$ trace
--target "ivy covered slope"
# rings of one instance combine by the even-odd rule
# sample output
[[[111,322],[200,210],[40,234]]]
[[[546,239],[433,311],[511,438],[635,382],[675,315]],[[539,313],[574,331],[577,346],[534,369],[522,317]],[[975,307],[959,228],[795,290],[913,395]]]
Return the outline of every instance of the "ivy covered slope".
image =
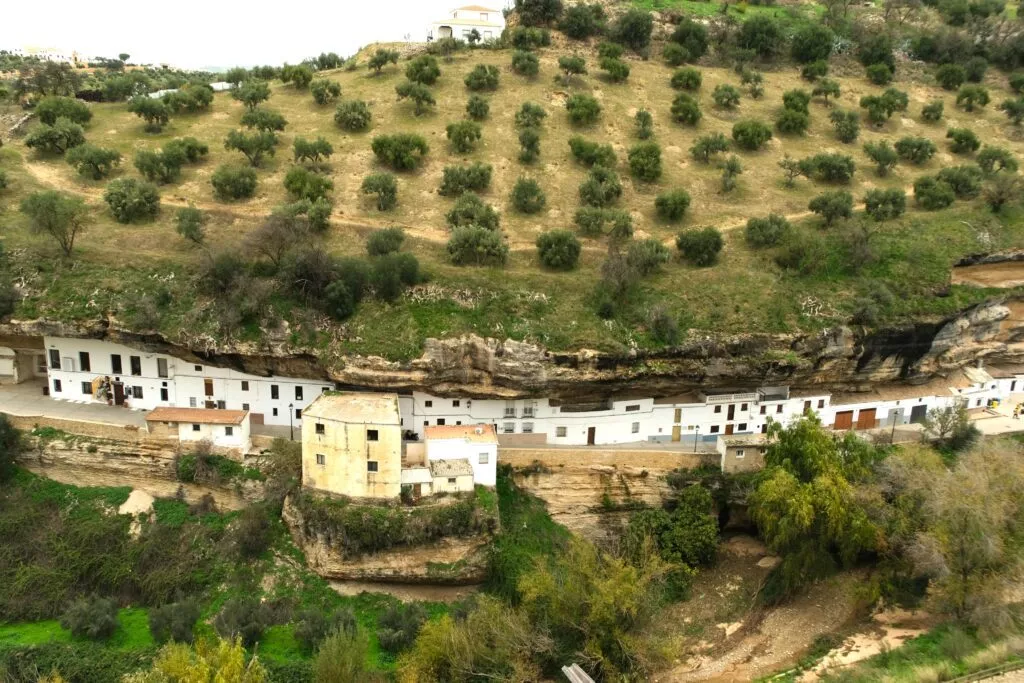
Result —
[[[822,29],[820,6],[759,10],[698,25],[677,12],[678,25],[633,26],[615,14],[596,27],[607,36],[570,40],[581,32],[564,24],[514,31],[494,50],[435,42],[429,54],[369,47],[340,69],[234,71],[237,90],[159,105],[136,100],[67,105],[39,102],[40,118],[0,150],[4,307],[17,319],[94,320],[111,312],[127,328],[159,331],[174,341],[279,339],[341,353],[368,353],[399,359],[419,356],[425,338],[468,334],[535,341],[555,350],[653,348],[674,344],[688,330],[721,333],[809,331],[852,321],[872,328],[949,314],[1004,291],[950,284],[950,266],[965,255],[1011,249],[1024,243],[1016,166],[1024,147],[1019,131],[1021,78],[947,46],[921,43],[942,17],[929,7],[880,34],[868,9]],[[53,239],[46,228],[80,219],[82,228],[73,245]],[[893,46],[906,44],[922,59],[964,66],[962,71],[897,58]],[[1018,58],[1001,54],[999,63],[1012,69]]]

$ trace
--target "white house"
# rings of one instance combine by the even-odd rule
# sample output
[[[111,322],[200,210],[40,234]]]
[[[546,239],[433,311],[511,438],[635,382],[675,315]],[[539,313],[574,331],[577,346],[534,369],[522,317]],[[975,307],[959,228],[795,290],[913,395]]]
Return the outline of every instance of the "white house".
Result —
[[[230,453],[240,459],[251,449],[249,413],[245,411],[190,408],[175,408],[161,407],[151,411],[146,415],[147,428],[151,434],[177,440],[181,443],[210,442],[216,450]]]
[[[505,27],[504,13],[499,9],[478,5],[470,5],[453,9],[445,19],[433,22],[428,33],[428,41],[437,39],[452,38],[468,40],[473,30],[477,31],[482,42],[495,40],[500,37]]]
[[[56,48],[48,47],[27,46],[20,48],[16,48],[12,50],[12,54],[28,59],[33,58],[43,61],[74,64],[79,61],[78,54],[74,51],[64,50]]]
[[[473,483],[492,487],[496,485],[496,477],[498,453],[498,440],[494,426],[490,424],[477,424],[458,426],[451,425],[441,426],[430,426],[425,429],[426,454],[429,465],[433,468],[436,462],[444,460],[464,460],[470,464]]]
[[[162,407],[179,407],[239,410],[249,412],[252,424],[289,425],[301,426],[302,409],[323,392],[334,388],[331,382],[275,376],[256,376],[231,369],[182,360],[169,355],[144,351],[112,342],[90,339],[43,337],[48,369],[50,395],[56,399],[84,402],[100,402],[147,410]]]

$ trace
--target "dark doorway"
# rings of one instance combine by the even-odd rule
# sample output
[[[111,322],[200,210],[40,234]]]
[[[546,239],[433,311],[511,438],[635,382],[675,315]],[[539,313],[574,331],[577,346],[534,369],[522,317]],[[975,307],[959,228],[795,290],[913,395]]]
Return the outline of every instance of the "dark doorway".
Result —
[[[920,404],[922,405],[913,406],[911,410],[910,421],[912,423],[918,424],[923,423],[927,414],[927,404]]]
[[[114,400],[114,404],[119,406],[124,404],[125,393],[124,392],[124,384],[120,382],[114,382],[113,385]]]
[[[727,412],[727,420],[730,421],[734,419],[735,415],[735,405],[729,404]]]
[[[734,425],[728,423],[725,427],[725,434],[726,436],[731,435],[734,433]]]
[[[587,435],[587,445],[595,445],[596,439],[596,427],[589,427]]]

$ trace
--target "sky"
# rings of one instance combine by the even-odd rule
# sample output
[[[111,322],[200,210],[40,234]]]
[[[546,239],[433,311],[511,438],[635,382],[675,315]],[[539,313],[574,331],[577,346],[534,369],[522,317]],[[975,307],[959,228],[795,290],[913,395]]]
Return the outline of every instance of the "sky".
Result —
[[[424,40],[430,22],[444,17],[449,9],[464,4],[476,4],[479,0],[352,0],[281,2],[262,0],[173,0],[161,2],[142,2],[138,0],[96,0],[92,2],[49,0],[43,3],[27,2],[7,2],[0,20],[0,50],[31,46],[77,51],[80,55],[116,57],[118,53],[130,53],[132,63],[166,63],[187,69],[293,63],[326,51],[348,56],[364,45],[379,41]],[[488,0],[482,4],[500,9],[507,0]]]

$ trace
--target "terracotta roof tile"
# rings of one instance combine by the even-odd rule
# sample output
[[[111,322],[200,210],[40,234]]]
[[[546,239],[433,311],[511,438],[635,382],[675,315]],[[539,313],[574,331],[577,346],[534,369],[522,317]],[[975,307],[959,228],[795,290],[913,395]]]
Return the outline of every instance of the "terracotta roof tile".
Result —
[[[145,418],[147,422],[165,422],[211,424],[241,424],[248,414],[249,411],[194,408],[159,407],[149,412]]]

